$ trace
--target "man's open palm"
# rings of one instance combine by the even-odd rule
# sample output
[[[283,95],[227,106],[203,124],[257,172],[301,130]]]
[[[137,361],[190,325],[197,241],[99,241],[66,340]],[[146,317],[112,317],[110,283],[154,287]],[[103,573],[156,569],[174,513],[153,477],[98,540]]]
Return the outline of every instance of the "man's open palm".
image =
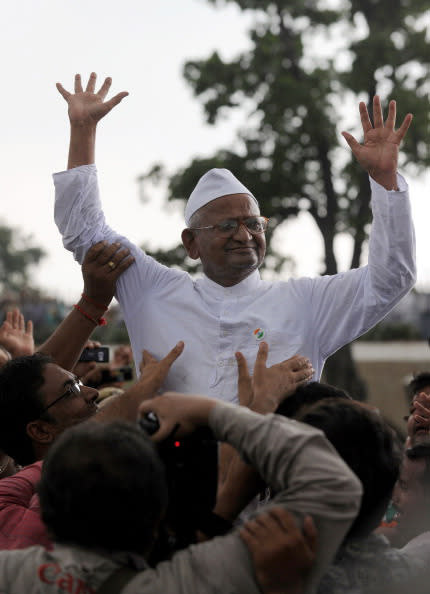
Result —
[[[387,119],[384,123],[381,105],[379,96],[375,96],[373,100],[373,110],[374,124],[372,125],[366,106],[362,101],[359,105],[360,114],[364,137],[364,141],[361,145],[349,132],[341,132],[357,160],[373,179],[388,189],[393,189],[396,184],[396,176],[399,146],[407,131],[412,120],[412,115],[408,114],[404,119],[399,129],[395,131],[396,109],[396,101],[390,101]]]
[[[97,92],[95,92],[96,79],[97,79],[96,73],[92,72],[89,78],[85,91],[83,89],[80,75],[76,73],[75,77],[74,94],[69,92],[59,83],[55,84],[58,90],[68,104],[68,113],[71,124],[90,125],[95,126],[99,120],[103,117],[129,93],[127,92],[120,92],[109,100],[105,101],[106,96],[110,88],[112,81],[111,77],[106,78],[103,84]]]

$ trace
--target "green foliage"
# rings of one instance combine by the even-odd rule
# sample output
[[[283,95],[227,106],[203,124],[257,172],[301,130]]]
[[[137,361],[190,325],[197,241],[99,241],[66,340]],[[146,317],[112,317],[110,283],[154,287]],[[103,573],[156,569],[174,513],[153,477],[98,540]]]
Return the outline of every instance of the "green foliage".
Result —
[[[390,95],[397,99],[401,118],[409,111],[414,113],[414,121],[403,148],[407,160],[415,164],[415,172],[429,166],[428,136],[429,116],[428,106],[430,54],[423,15],[429,14],[428,3],[414,0],[339,0],[337,10],[329,9],[317,0],[298,0],[286,2],[261,0],[228,0],[256,18],[249,32],[251,46],[228,62],[216,51],[206,59],[190,61],[184,65],[184,77],[202,104],[207,122],[213,125],[230,111],[239,108],[246,111],[246,124],[238,131],[236,145],[204,158],[196,158],[169,178],[169,199],[186,199],[200,176],[210,167],[228,167],[258,196],[264,214],[276,224],[305,210],[313,217],[323,237],[325,250],[325,272],[332,273],[338,271],[332,244],[337,233],[350,232],[355,242],[351,266],[358,266],[370,216],[369,205],[370,192],[367,176],[358,168],[340,136],[343,101],[355,106],[364,96],[370,105],[371,97],[378,91],[385,103]],[[158,179],[162,176],[162,169],[156,167]],[[358,123],[358,110],[353,114]]]
[[[31,238],[23,236],[17,230],[0,224],[0,287],[2,291],[11,290],[18,290],[28,283],[31,267],[39,263],[45,254],[42,249],[32,244]]]

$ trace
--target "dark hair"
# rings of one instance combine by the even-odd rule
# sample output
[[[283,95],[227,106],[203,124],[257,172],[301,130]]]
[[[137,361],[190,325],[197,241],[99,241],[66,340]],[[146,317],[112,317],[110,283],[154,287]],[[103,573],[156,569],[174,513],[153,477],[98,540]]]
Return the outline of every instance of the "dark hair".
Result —
[[[50,449],[44,461],[39,489],[42,518],[55,541],[94,548],[102,548],[111,551],[129,551],[143,553],[154,539],[154,530],[167,505],[167,490],[164,467],[150,439],[134,425],[120,420],[104,424],[90,419],[64,431]]]
[[[38,417],[43,409],[44,404],[39,391],[44,383],[43,373],[47,364],[54,362],[50,356],[40,353],[29,356],[18,357],[6,363],[0,370],[0,448],[19,464],[26,465],[35,461],[33,451],[32,442],[26,431],[27,424]]]
[[[424,460],[425,466],[424,473],[420,476],[419,480],[423,487],[426,497],[430,500],[430,443],[420,443],[408,448],[407,448],[405,453],[407,458],[411,460]]]
[[[379,523],[385,510],[398,475],[401,458],[401,444],[394,431],[378,412],[355,401],[328,399],[316,404],[299,416],[299,420],[322,430],[340,455],[360,480],[363,486],[363,495],[359,512],[347,536],[361,536],[369,534]]]
[[[414,375],[413,379],[409,383],[407,387],[407,391],[408,397],[412,400],[414,396],[420,392],[425,388],[430,386],[430,372],[421,372],[416,375]]]
[[[332,385],[319,382],[311,382],[309,383],[298,387],[293,394],[285,399],[277,408],[276,413],[289,418],[294,418],[303,406],[309,406],[324,399],[330,398],[351,399],[351,397],[344,391]]]

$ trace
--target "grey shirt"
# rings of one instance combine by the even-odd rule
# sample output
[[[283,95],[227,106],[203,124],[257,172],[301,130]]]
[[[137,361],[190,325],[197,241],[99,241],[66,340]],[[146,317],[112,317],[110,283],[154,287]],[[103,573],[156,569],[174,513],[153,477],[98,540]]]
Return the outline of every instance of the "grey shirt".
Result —
[[[412,540],[402,549],[392,548],[385,536],[372,534],[365,538],[349,539],[339,550],[334,561],[320,583],[318,594],[407,594],[428,594],[430,582],[430,532],[426,532]]]
[[[221,403],[213,409],[210,418],[210,425],[217,439],[230,443],[254,467],[277,494],[272,502],[298,514],[312,514],[319,532],[317,559],[306,587],[306,593],[313,592],[336,552],[358,511],[361,495],[361,484],[320,431],[309,426],[274,415],[261,416],[242,407]],[[237,531],[201,544],[192,546],[175,554],[171,561],[161,563],[154,569],[146,569],[131,580],[123,590],[123,594],[216,593],[259,594],[260,590],[255,580],[251,558]],[[57,545],[51,553],[38,546],[25,550],[0,552],[0,593],[17,594],[62,594],[66,591],[82,594],[93,592],[125,560],[98,552],[91,552],[84,549]],[[144,567],[144,561],[134,559],[134,566]]]

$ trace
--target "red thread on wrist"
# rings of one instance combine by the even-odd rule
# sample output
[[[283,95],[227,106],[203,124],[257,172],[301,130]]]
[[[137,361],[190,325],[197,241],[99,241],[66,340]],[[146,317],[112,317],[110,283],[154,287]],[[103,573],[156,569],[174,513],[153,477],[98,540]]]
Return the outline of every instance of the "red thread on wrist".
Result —
[[[91,298],[83,293],[82,292],[81,296],[83,300],[87,302],[96,306],[96,307],[105,311],[108,309],[108,306],[107,306],[96,301]]]
[[[107,324],[107,320],[103,317],[99,317],[101,318],[97,319],[93,317],[86,312],[77,304],[73,306],[75,310],[76,310],[82,315],[92,322],[97,326],[99,325],[102,326]]]

